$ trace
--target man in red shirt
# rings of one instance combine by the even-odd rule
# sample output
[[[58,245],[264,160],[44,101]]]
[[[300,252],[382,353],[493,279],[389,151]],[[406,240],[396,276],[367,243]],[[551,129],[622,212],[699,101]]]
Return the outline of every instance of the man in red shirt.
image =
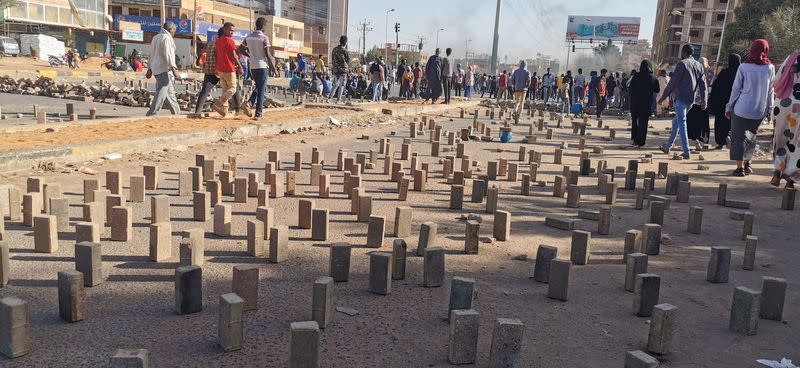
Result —
[[[237,57],[236,52],[237,47],[231,37],[234,31],[234,25],[228,22],[223,25],[223,31],[216,41],[215,51],[216,63],[216,71],[219,78],[222,94],[220,98],[212,105],[212,109],[221,115],[226,118],[231,97],[235,95],[237,88],[237,73],[240,73],[242,69]]]
[[[499,101],[506,98],[507,88],[508,76],[506,71],[504,70],[498,79],[497,101]]]

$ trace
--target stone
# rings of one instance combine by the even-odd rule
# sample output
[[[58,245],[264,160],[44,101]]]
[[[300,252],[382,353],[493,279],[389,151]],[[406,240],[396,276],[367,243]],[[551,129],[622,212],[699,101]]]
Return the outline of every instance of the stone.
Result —
[[[572,231],[575,226],[576,220],[572,219],[556,217],[545,217],[545,226],[551,227],[562,230]]]
[[[188,170],[191,175],[191,191],[197,191],[201,190],[202,179],[202,175],[203,175],[201,166],[193,166],[188,168]]]
[[[628,258],[631,253],[641,253],[642,249],[642,231],[632,229],[627,231],[625,235],[624,247],[623,256],[623,263],[627,263]]]
[[[637,173],[636,171],[630,171],[630,170],[626,172],[625,179],[625,189],[628,190],[634,190],[636,189],[636,185]]]
[[[405,238],[411,236],[412,212],[412,208],[399,206],[395,208],[395,217],[393,235],[399,238]]]
[[[157,195],[151,197],[151,212],[150,223],[168,222],[171,221],[170,208],[170,200],[169,196],[163,195]]]
[[[60,318],[68,322],[77,322],[85,319],[86,310],[85,303],[85,296],[83,274],[75,270],[58,271],[58,292],[59,312]]]
[[[576,265],[584,265],[588,264],[590,251],[591,237],[591,233],[586,231],[578,230],[573,230],[572,233],[570,253],[570,261]]]
[[[640,350],[630,351],[626,352],[625,360],[624,364],[624,368],[657,368],[659,364],[658,360],[644,352]]]
[[[31,342],[29,334],[30,326],[30,308],[27,302],[17,297],[11,296],[0,299],[0,353],[9,358],[16,358],[28,354],[31,349]]]
[[[450,318],[453,311],[457,310],[472,309],[475,291],[475,279],[458,276],[454,276],[451,280],[451,285],[449,297],[448,312],[448,318]]]
[[[346,282],[349,278],[350,262],[352,245],[345,243],[335,243],[330,246],[329,265],[329,274],[335,282]]]
[[[256,198],[258,197],[259,183],[260,181],[258,172],[249,172],[247,180],[247,196]]]
[[[761,292],[742,286],[738,286],[734,290],[730,315],[729,329],[734,332],[746,335],[754,335],[757,333],[761,301]]]
[[[264,223],[256,218],[255,220],[247,220],[247,249],[248,255],[255,257],[263,257],[267,254],[266,243],[264,237]]]
[[[372,196],[368,195],[358,195],[358,206],[357,221],[360,222],[369,223],[372,212]]]
[[[193,194],[192,207],[193,205],[193,220],[200,222],[206,222],[211,216],[211,196],[209,192],[203,191],[194,191]]]
[[[556,175],[554,178],[554,183],[553,196],[559,198],[563,198],[564,194],[566,190],[566,181],[565,177],[560,175]]]
[[[485,213],[495,213],[497,210],[497,206],[499,193],[499,189],[493,186],[493,187],[487,189],[487,195],[486,208]]]
[[[300,199],[298,206],[298,228],[303,229],[312,229],[312,212],[315,206],[315,202],[313,200],[305,199]]]
[[[370,258],[369,271],[369,292],[382,295],[389,295],[392,286],[391,282],[392,270],[392,254],[387,252],[373,252],[369,254]]]
[[[9,282],[11,274],[10,269],[10,261],[9,250],[10,246],[8,241],[0,239],[0,288],[5,287]]]
[[[650,326],[648,337],[647,350],[655,354],[664,355],[670,353],[671,342],[675,323],[675,319],[678,307],[667,303],[663,303],[654,306]]]
[[[794,210],[795,205],[796,193],[797,192],[796,188],[784,188],[782,194],[781,209],[790,211]]]
[[[496,240],[501,241],[506,241],[510,240],[511,221],[511,217],[510,212],[506,211],[496,211],[494,216],[493,231],[493,235]]]
[[[752,212],[745,212],[743,219],[743,228],[741,237],[742,239],[746,239],[748,235],[753,235],[754,215]]]
[[[33,217],[34,245],[34,249],[36,252],[51,253],[58,251],[58,241],[57,222],[55,216],[51,215],[37,215]]]
[[[702,230],[703,211],[703,207],[694,206],[690,208],[689,213],[687,228],[687,232],[694,234],[701,234]]]
[[[663,202],[657,201],[651,201],[650,206],[650,213],[649,222],[657,224],[663,226],[664,224],[664,213],[667,205]]]
[[[109,364],[109,368],[148,368],[149,364],[148,351],[145,349],[117,349],[114,354],[110,359]]]
[[[482,203],[483,199],[486,195],[487,185],[487,181],[477,179],[472,181],[472,189],[471,202],[476,203]]]
[[[221,183],[217,180],[206,181],[206,190],[210,195],[210,207],[214,208],[213,207],[222,202]]]
[[[49,213],[56,217],[56,228],[58,232],[65,232],[69,231],[69,198],[50,198],[50,209]],[[0,223],[2,223],[2,214],[0,209]],[[0,226],[0,233],[4,231],[1,224]]]
[[[84,203],[94,202],[94,191],[99,189],[99,183],[98,179],[84,179],[83,184],[83,193]],[[14,188],[18,192],[20,191],[16,188]],[[133,190],[132,184],[130,189]]]
[[[178,315],[197,313],[202,311],[202,291],[203,287],[202,282],[202,268],[198,266],[190,265],[178,267],[175,271],[175,310]]]
[[[110,226],[112,217],[111,215],[113,207],[118,206],[125,206],[125,201],[123,196],[110,194],[106,196],[105,213],[106,225]]]
[[[644,225],[644,229],[642,232],[642,249],[645,254],[650,255],[657,255],[660,253],[661,237],[662,229],[661,225],[648,223]]]
[[[444,249],[439,247],[431,247],[426,249],[424,254],[423,275],[423,286],[428,288],[439,287],[444,283],[445,265]]]
[[[102,264],[102,248],[99,243],[81,242],[76,244],[74,249],[75,269],[83,274],[84,286],[93,287],[102,284],[105,280]]]
[[[310,179],[310,185],[313,186],[318,186],[319,184],[319,178],[321,174],[322,176],[322,170],[323,168],[321,164],[312,164],[311,166]]]
[[[229,164],[223,163],[223,170],[219,170],[218,176],[221,186],[221,190],[222,194],[227,196],[234,195],[234,173],[228,168]]]
[[[44,178],[38,177],[28,177],[26,180],[26,193],[42,193],[44,189],[44,182],[45,184]]]
[[[106,184],[106,188],[113,194],[118,195],[122,194],[122,184],[121,173],[118,171],[107,171],[105,176]]]
[[[318,368],[320,364],[319,360],[320,330],[318,323],[315,321],[306,321],[302,322],[294,322],[290,323],[289,368]]]
[[[270,229],[274,223],[274,210],[271,208],[262,206],[258,206],[256,210],[256,219],[260,221],[264,224],[264,232],[263,239],[269,239],[270,235]]]
[[[473,220],[468,220],[465,224],[465,254],[478,254],[479,250],[479,240],[480,222]]]
[[[247,188],[247,178],[243,177],[237,177],[233,179],[234,197],[234,203],[246,203],[248,195]]]
[[[218,323],[217,322],[218,331],[217,342],[220,347],[227,352],[239,350],[242,348],[244,338],[243,317],[245,300],[235,293],[227,293],[220,295],[219,300]]]
[[[636,252],[628,255],[626,262],[626,266],[624,287],[626,291],[633,292],[635,288],[636,276],[647,272],[648,264],[648,256],[645,254]]]
[[[425,222],[421,224],[419,236],[418,245],[416,252],[416,256],[424,256],[427,248],[436,246],[437,224],[432,222]]]
[[[450,193],[450,203],[449,208],[453,210],[459,210],[463,209],[464,185],[452,185]]]
[[[571,184],[567,186],[567,199],[566,206],[569,208],[579,208],[580,206],[581,188],[576,185]]]
[[[320,198],[329,198],[330,196],[330,175],[326,174],[322,174],[324,175],[320,175],[319,184],[319,194]],[[287,179],[289,175],[287,172]]]
[[[111,227],[111,240],[116,241],[128,241],[132,239],[132,212],[128,207],[120,206],[116,206],[111,208],[111,215],[110,219]]]
[[[204,263],[204,230],[201,228],[193,228],[185,231],[180,246],[179,259],[180,257],[180,265],[193,265],[202,266]]]
[[[164,222],[160,223],[150,224],[149,251],[149,257],[151,261],[158,262],[167,262],[172,256],[172,248],[171,239],[172,225],[168,222]]]
[[[489,365],[490,368],[510,367],[520,367],[520,356],[525,326],[519,319],[502,318],[498,318],[495,323],[490,350]]]
[[[677,193],[676,202],[681,203],[687,203],[689,202],[691,183],[688,181],[680,181],[678,184],[678,188]]]
[[[312,320],[318,323],[318,327],[323,329],[329,326],[333,317],[333,289],[334,281],[332,277],[324,276],[315,280],[312,291]]]
[[[750,235],[746,237],[744,254],[742,268],[745,270],[754,270],[756,251],[758,243],[758,237]]]
[[[329,209],[313,209],[311,216],[312,218],[312,240],[319,241],[327,241],[328,237],[329,229]]]
[[[145,190],[156,190],[158,185],[158,167],[154,165],[143,165],[143,175],[145,178]]]
[[[284,182],[284,172],[277,172],[270,175],[270,198],[279,198],[284,197],[285,193]]]
[[[786,295],[787,281],[783,278],[764,276],[762,279],[762,285],[759,312],[759,317],[763,319],[779,321],[782,321],[782,318]]]
[[[217,204],[214,208],[214,217],[213,232],[216,236],[223,237],[231,236],[232,226],[232,210],[231,205],[227,204]]]
[[[34,227],[34,217],[40,215],[42,212],[42,196],[38,194],[34,193],[23,194],[22,205],[22,220],[24,226],[30,227]],[[56,225],[54,221],[54,225]]]
[[[381,216],[370,216],[368,226],[367,245],[365,246],[372,248],[379,248],[382,246],[385,236],[385,217]]]
[[[288,259],[288,254],[289,250],[288,245],[289,241],[288,234],[288,228],[284,226],[275,226],[275,227],[270,228],[269,242],[270,240],[269,257],[269,261],[272,263],[279,263]]]
[[[610,232],[611,219],[612,207],[610,206],[602,206],[599,212],[598,233],[602,235],[608,235]]]
[[[453,365],[470,364],[476,362],[479,328],[480,314],[473,309],[457,309],[451,311],[449,316],[450,324],[448,346],[448,361]]]
[[[667,177],[667,181],[665,187],[665,194],[670,195],[676,195],[678,190],[679,181],[679,177],[677,173],[672,173],[674,174],[668,174]]]
[[[404,239],[395,239],[393,242],[392,260],[393,264],[392,269],[392,280],[401,280],[405,279],[407,245]]]
[[[751,205],[751,201],[733,200],[727,199],[725,202],[725,206],[727,207],[741,209],[750,209]]]
[[[661,278],[658,275],[649,273],[636,274],[635,279],[633,305],[633,312],[636,316],[643,317],[649,317],[652,313],[653,307],[658,304]]]
[[[711,256],[708,263],[706,280],[712,283],[728,283],[731,257],[731,247],[711,246]]]
[[[548,282],[548,297],[554,299],[564,301],[568,301],[569,291],[569,272],[572,264],[570,261],[558,259],[553,259],[550,263],[550,268]]]
[[[75,241],[78,242],[86,241],[95,243],[99,243],[101,238],[100,230],[100,226],[93,222],[78,222],[75,226]]]
[[[558,248],[546,245],[539,245],[537,252],[533,275],[533,279],[538,282],[542,282],[546,283],[549,282],[550,266],[550,262],[557,257]]]

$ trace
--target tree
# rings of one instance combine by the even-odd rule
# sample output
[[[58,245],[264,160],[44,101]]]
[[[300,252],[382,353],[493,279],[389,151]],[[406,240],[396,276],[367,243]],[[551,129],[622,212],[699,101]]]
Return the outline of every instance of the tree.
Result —
[[[611,71],[619,70],[619,65],[621,58],[621,52],[618,46],[611,44],[602,44],[594,48],[594,52],[596,56],[600,58],[601,66]]]
[[[383,52],[382,52],[376,47],[374,47],[368,51],[365,56],[364,59],[365,64],[368,64],[376,60],[380,57],[383,56]]]
[[[800,0],[740,0],[739,4],[734,11],[735,16],[735,20],[726,25],[723,43],[723,52],[726,53],[734,52],[738,49],[737,44],[743,41],[750,42],[753,40],[766,37],[766,29],[763,21],[780,7],[786,5],[800,5]]]
[[[0,23],[2,23],[6,20],[4,15],[7,8],[8,9],[14,6],[21,4],[21,1],[17,0],[0,0]]]
[[[790,4],[786,4],[777,9],[775,12],[765,18],[762,23],[765,30],[765,37],[768,41],[770,45],[770,56],[774,63],[780,63],[793,51],[800,49],[800,5]]]

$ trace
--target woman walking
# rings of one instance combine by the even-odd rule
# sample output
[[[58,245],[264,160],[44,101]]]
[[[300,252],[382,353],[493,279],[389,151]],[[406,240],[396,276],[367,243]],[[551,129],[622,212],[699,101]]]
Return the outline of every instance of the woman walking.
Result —
[[[655,103],[657,94],[661,91],[658,79],[654,76],[652,64],[649,60],[643,60],[640,65],[639,73],[635,73],[630,82],[630,108],[632,121],[631,134],[632,144],[639,147],[645,146],[646,138],[652,107]]]
[[[467,101],[470,101],[472,96],[472,91],[474,83],[474,67],[470,65],[467,67],[467,71],[464,77],[464,96]]]
[[[786,59],[781,67],[778,80],[775,86],[775,91],[778,104],[774,109],[775,121],[774,150],[775,148],[774,172],[771,182],[772,186],[779,186],[781,178],[786,180],[786,187],[793,188],[795,182],[800,181],[800,152],[797,148],[800,143],[800,50],[797,50]]]
[[[725,107],[729,101],[735,77],[738,69],[741,63],[741,56],[732,52],[729,56],[727,68],[721,71],[714,81],[713,86],[711,90],[709,99],[710,113],[715,116],[714,125],[714,137],[717,145],[717,149],[721,149],[725,145],[730,146],[729,134],[731,129],[731,122],[725,115]]]
[[[737,168],[731,174],[741,177],[753,173],[750,163],[756,146],[757,131],[763,119],[770,116],[773,106],[774,94],[772,80],[775,74],[774,67],[768,57],[769,46],[767,40],[759,39],[752,42],[748,59],[739,68],[735,77],[730,100],[726,107],[726,115],[731,121],[731,144],[730,159],[736,161]]]
[[[701,152],[702,148],[701,143],[708,143],[710,139],[709,111],[703,107],[703,101],[700,97],[698,91],[693,104],[687,113],[686,119],[687,121],[687,133],[689,140],[694,142],[697,150]],[[704,57],[700,57],[700,63],[703,68],[704,73],[709,68],[707,59]]]

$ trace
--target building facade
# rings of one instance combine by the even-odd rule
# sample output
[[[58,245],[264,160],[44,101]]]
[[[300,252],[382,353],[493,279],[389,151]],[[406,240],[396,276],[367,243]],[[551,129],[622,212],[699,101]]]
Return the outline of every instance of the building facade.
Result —
[[[281,17],[305,23],[305,44],[311,47],[314,56],[320,55],[329,56],[333,48],[337,46],[340,36],[347,35],[349,0],[281,0]]]
[[[722,38],[722,31],[724,24],[730,24],[734,19],[734,10],[738,4],[738,0],[658,0],[653,39],[653,60],[659,65],[674,64],[678,61],[681,45],[688,43],[694,47],[696,57],[706,57],[712,65],[715,63]]]
[[[109,48],[109,34],[110,26],[107,15],[107,0],[74,0],[77,11],[73,11],[68,0],[22,0],[18,4],[7,9],[2,14],[3,21],[0,34],[19,40],[22,34],[45,34],[65,43],[66,47],[76,49],[81,53],[106,53]],[[28,50],[22,50],[23,54]]]

